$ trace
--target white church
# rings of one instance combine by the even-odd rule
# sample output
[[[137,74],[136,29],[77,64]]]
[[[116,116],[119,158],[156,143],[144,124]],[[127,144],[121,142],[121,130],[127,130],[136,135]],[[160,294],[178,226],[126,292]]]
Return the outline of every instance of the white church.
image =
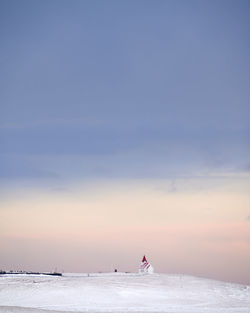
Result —
[[[154,268],[152,266],[147,260],[145,256],[146,255],[144,255],[140,265],[139,272],[140,273],[142,274],[147,273],[151,274],[154,273]]]

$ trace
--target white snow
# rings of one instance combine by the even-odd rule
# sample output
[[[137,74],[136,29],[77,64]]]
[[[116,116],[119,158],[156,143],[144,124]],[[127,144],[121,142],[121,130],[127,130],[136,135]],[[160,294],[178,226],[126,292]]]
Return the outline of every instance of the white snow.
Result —
[[[109,274],[65,274],[61,277],[52,276],[20,275],[4,275],[0,276],[0,313],[27,313],[58,312],[113,312],[117,313],[122,312],[150,312],[173,313],[250,313],[250,286],[229,283],[183,275],[174,275],[158,274],[146,275],[118,273],[111,273]]]

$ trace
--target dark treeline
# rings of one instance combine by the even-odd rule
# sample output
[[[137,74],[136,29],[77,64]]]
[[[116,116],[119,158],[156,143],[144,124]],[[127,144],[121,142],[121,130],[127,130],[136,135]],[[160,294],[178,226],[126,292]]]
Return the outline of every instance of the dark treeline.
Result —
[[[35,272],[19,271],[4,271],[0,270],[0,275],[11,274],[18,274],[22,275],[20,274],[36,275],[47,275],[58,276],[62,276],[62,273],[54,272],[50,273],[40,272]]]

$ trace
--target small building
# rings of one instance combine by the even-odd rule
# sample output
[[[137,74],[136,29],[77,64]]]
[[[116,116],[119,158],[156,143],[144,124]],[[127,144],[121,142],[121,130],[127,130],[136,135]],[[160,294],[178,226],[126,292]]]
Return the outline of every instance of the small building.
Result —
[[[146,255],[144,255],[140,265],[139,272],[139,273],[143,274],[141,273],[147,273],[151,274],[154,273],[154,268],[152,266],[147,260],[145,256]]]

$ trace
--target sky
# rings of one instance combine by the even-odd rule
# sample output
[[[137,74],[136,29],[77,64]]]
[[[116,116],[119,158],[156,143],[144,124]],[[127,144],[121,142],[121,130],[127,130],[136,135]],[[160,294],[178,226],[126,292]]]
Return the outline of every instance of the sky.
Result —
[[[250,72],[249,1],[213,0],[118,1],[0,0],[0,247],[1,253],[0,268],[7,270],[28,270],[78,272],[112,271],[116,268],[122,271],[137,271],[142,257],[145,253],[157,273],[180,273],[250,284],[250,115]]]

